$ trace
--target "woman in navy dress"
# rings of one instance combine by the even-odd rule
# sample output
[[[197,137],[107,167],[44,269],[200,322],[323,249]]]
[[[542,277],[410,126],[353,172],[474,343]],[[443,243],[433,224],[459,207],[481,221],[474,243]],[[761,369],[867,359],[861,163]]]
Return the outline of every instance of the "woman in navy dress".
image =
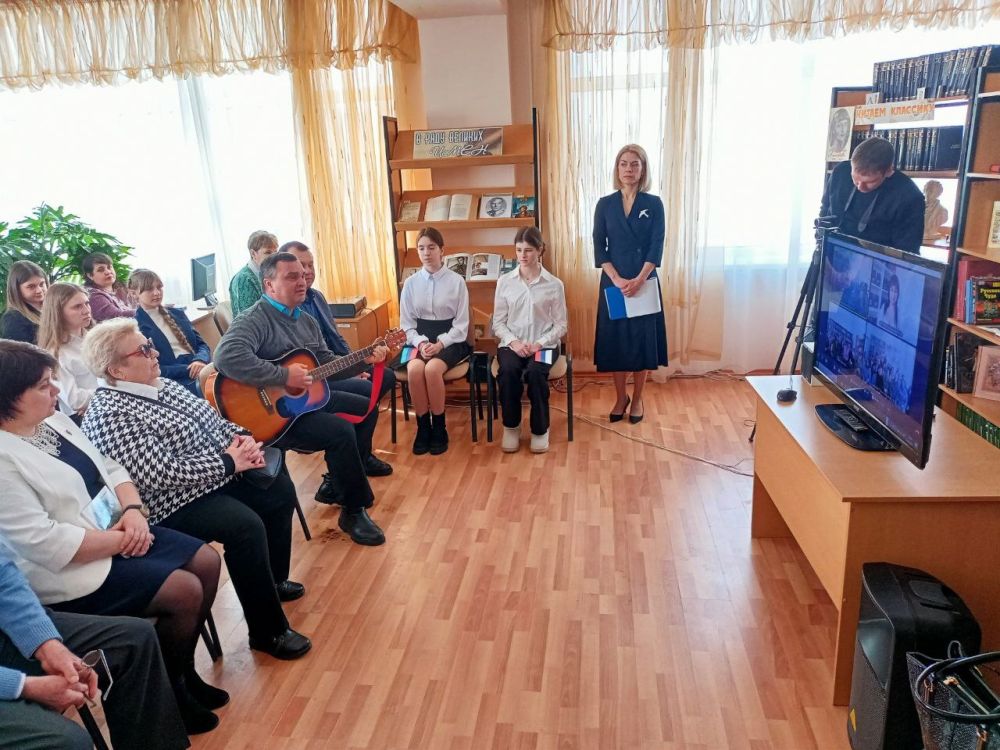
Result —
[[[596,207],[593,235],[595,247],[595,266],[602,268],[595,339],[595,364],[598,372],[612,372],[616,391],[616,402],[609,416],[611,422],[621,421],[630,405],[629,421],[634,424],[643,419],[642,391],[649,371],[668,364],[666,333],[658,276],[655,269],[661,264],[665,230],[664,209],[660,198],[649,193],[648,156],[640,146],[629,143],[619,151],[615,161],[613,184],[617,191],[600,199]],[[633,297],[647,280],[657,286],[657,293],[661,298],[660,312],[637,317],[611,320],[604,290],[615,286],[627,297]],[[633,373],[633,391],[630,399],[626,389],[628,373]]]

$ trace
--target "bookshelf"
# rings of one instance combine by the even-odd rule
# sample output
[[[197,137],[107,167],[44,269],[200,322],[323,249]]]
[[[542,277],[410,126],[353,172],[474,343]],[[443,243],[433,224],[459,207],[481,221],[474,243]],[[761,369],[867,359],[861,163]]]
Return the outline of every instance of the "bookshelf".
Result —
[[[532,123],[503,125],[502,155],[437,158],[414,158],[414,131],[399,130],[397,118],[383,116],[383,130],[391,208],[392,251],[398,289],[401,290],[404,270],[420,267],[415,245],[416,233],[425,226],[434,226],[442,232],[446,243],[445,254],[468,253],[494,253],[506,258],[514,258],[513,239],[519,228],[529,226],[541,227],[542,202],[541,198],[537,111],[532,109]],[[492,317],[496,281],[467,281],[470,298],[470,315],[474,326],[485,326],[484,336],[477,336],[477,348],[491,349],[495,345],[489,336],[488,319]],[[480,218],[479,204],[483,195],[508,194],[534,197],[534,217]],[[470,194],[472,198],[471,217],[465,220],[427,222],[425,218],[428,200],[440,195]],[[483,174],[486,180],[497,180],[497,167],[509,167],[514,176],[505,184],[477,184],[476,174]],[[408,202],[420,202],[420,221],[403,221],[399,219],[402,206]],[[406,175],[418,170],[435,188],[408,189]],[[454,172],[469,180],[469,185],[452,187]],[[499,244],[506,236],[508,244]]]

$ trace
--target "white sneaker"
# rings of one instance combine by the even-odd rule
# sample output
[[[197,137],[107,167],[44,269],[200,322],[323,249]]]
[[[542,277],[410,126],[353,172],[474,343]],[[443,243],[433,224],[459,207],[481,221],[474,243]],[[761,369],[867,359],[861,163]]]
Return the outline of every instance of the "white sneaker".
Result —
[[[521,431],[519,426],[513,428],[504,426],[504,432],[501,447],[503,452],[508,453],[513,453],[519,451]]]
[[[548,451],[549,447],[549,433],[547,430],[544,434],[540,435],[531,434],[530,449],[532,453],[543,453]]]

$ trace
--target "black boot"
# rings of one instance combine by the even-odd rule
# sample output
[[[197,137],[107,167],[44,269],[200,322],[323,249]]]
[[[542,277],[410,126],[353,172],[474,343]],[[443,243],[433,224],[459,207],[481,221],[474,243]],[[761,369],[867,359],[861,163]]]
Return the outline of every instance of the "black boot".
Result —
[[[219,725],[219,719],[212,711],[201,705],[191,693],[185,683],[185,679],[181,677],[175,683],[173,687],[178,706],[187,734],[192,735],[200,734],[211,731]]]
[[[331,505],[343,505],[343,497],[338,483],[334,478],[332,474],[327,473],[323,475],[322,482],[315,496],[315,500],[320,503]]]
[[[203,707],[210,710],[218,709],[228,704],[230,697],[226,691],[208,684],[196,672],[193,660],[185,672],[184,680],[188,693]]]
[[[438,455],[447,451],[449,439],[446,427],[446,420],[445,413],[433,415],[429,448],[431,455]]]
[[[426,454],[431,447],[431,435],[432,431],[431,416],[429,412],[422,415],[416,416],[417,428],[416,436],[413,444],[412,451],[415,455],[421,455]]]
[[[383,532],[368,515],[366,508],[356,508],[352,509],[342,508],[338,522],[341,530],[349,536],[356,544],[368,546],[378,546],[386,542]]]

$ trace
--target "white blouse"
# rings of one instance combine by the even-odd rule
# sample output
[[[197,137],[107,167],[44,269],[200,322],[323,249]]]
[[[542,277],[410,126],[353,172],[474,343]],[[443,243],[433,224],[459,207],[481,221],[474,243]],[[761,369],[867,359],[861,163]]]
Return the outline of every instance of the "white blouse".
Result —
[[[159,310],[154,308],[150,310],[145,310],[152,321],[163,334],[170,345],[173,353],[175,357],[191,353],[179,340]]]
[[[450,331],[438,337],[438,342],[446,346],[467,341],[469,330],[469,295],[465,279],[446,267],[442,268],[432,275],[423,268],[405,280],[400,300],[400,324],[407,336],[407,345],[416,346],[429,340],[427,336],[419,335],[416,330],[417,319],[432,320],[454,319]]]
[[[506,347],[516,340],[531,344],[536,343],[547,349],[556,348],[567,331],[567,312],[563,282],[543,268],[535,280],[528,282],[521,275],[518,268],[501,276],[497,283],[494,307],[493,330],[499,341],[499,346]]]
[[[58,355],[59,369],[56,385],[60,388],[59,401],[64,413],[74,414],[79,413],[86,407],[98,386],[97,378],[84,361],[82,355],[83,337],[74,335],[68,342],[60,347]]]

